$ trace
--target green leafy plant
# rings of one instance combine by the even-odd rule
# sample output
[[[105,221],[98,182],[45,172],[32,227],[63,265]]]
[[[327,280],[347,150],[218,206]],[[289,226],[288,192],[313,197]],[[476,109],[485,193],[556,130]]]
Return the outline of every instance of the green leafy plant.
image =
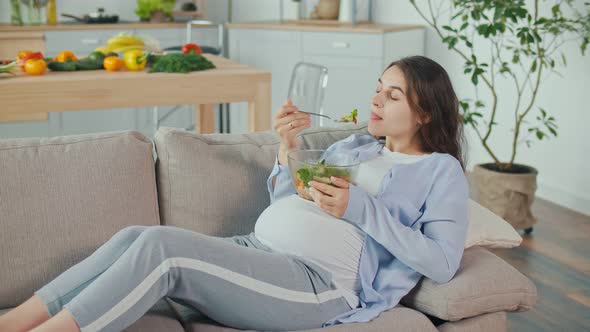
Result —
[[[475,89],[475,99],[469,98],[460,99],[460,109],[464,123],[474,129],[484,148],[492,158],[500,171],[509,172],[513,167],[519,144],[524,141],[528,147],[531,143],[529,136],[541,140],[557,135],[556,119],[544,109],[535,104],[541,84],[551,73],[559,74],[557,67],[567,65],[565,54],[559,50],[567,42],[578,42],[583,56],[590,40],[590,2],[583,3],[584,12],[577,9],[582,4],[569,0],[553,0],[550,14],[546,17],[539,15],[539,1],[535,0],[530,11],[523,0],[440,0],[436,1],[430,0],[421,1],[409,0],[417,11],[448,47],[465,61],[464,73],[469,76]],[[511,158],[508,162],[501,162],[489,145],[489,139],[496,122],[499,100],[505,97],[498,94],[498,83],[504,79],[509,80],[513,84],[516,95],[513,106],[514,121]],[[483,87],[491,96],[491,105],[486,105],[479,97]],[[528,122],[527,117],[535,107],[539,112],[534,123]],[[520,138],[523,126],[527,127],[528,137]]]
[[[160,10],[166,14],[167,16],[171,16],[174,8],[176,4],[176,0],[137,0],[138,7],[136,8],[135,12],[140,19],[147,20],[151,18],[153,12]]]
[[[191,54],[171,53],[165,55],[155,56],[154,62],[151,66],[150,73],[155,72],[184,73],[195,71],[205,70],[215,68],[215,65],[207,59],[201,55],[192,53]]]

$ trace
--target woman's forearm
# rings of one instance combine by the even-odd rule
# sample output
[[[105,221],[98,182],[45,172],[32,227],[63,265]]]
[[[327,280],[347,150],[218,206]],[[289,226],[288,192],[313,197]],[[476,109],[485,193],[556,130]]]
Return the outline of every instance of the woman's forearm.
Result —
[[[288,165],[288,153],[290,152],[288,148],[282,144],[281,144],[279,148],[278,155],[278,160],[280,165]]]

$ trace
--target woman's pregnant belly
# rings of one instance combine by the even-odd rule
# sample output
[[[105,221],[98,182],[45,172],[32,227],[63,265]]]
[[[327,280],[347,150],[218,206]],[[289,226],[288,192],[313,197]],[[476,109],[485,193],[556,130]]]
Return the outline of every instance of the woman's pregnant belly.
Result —
[[[296,195],[292,195],[277,201],[266,209],[259,217],[255,225],[255,236],[264,244],[276,251],[295,255],[310,259],[332,272],[335,283],[340,286],[357,294],[360,290],[360,283],[358,277],[358,271],[361,253],[365,238],[364,232],[357,227],[345,221],[329,215],[315,204]]]

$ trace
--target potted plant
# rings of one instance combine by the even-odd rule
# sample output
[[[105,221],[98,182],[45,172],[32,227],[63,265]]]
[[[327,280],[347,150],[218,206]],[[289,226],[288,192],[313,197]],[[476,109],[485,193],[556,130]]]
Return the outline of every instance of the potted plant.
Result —
[[[556,119],[537,103],[537,97],[546,74],[556,74],[558,66],[566,66],[566,56],[559,51],[565,42],[578,42],[583,55],[590,39],[590,4],[585,2],[582,13],[572,0],[554,1],[549,16],[540,16],[539,1],[529,2],[530,10],[523,0],[463,0],[441,1],[435,4],[430,0],[419,6],[415,0],[409,1],[447,47],[465,61],[464,73],[469,76],[475,90],[475,98],[461,98],[460,109],[464,124],[472,128],[493,162],[476,165],[472,173],[477,189],[477,201],[512,224],[516,229],[523,229],[529,234],[536,219],[530,212],[536,189],[537,170],[533,167],[515,163],[518,150],[521,144],[531,145],[531,139],[541,140],[557,135]],[[514,120],[511,136],[511,154],[509,160],[501,160],[488,141],[497,123],[497,112],[513,112]],[[513,85],[515,95],[503,95],[498,93],[499,82]],[[482,92],[488,94],[490,102],[486,104],[481,98]],[[498,104],[501,99],[503,105],[512,103],[511,107],[499,109]],[[442,19],[442,11],[447,19]]]
[[[176,4],[176,0],[137,0],[138,7],[135,12],[139,17],[141,21],[148,21],[153,23],[158,22],[163,22],[172,21],[173,18],[172,13],[174,8]]]

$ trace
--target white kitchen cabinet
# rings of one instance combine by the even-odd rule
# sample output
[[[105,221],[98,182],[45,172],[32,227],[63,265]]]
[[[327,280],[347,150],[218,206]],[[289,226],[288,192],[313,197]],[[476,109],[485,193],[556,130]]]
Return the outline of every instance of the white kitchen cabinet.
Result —
[[[163,119],[159,124],[162,126],[185,128],[194,124],[194,105],[158,105],[158,111],[159,117]],[[162,49],[184,45],[186,41],[186,28],[167,28],[163,29],[160,28],[156,29],[136,29],[135,33],[141,35],[148,35],[158,40]],[[203,45],[212,46],[216,47],[218,43],[217,36],[217,27],[209,28],[192,28],[191,35],[191,41]],[[148,133],[153,129],[153,106],[147,109],[143,108],[139,109],[138,120],[139,125],[138,130]]]
[[[290,77],[294,66],[302,58],[301,35],[295,31],[251,30],[231,30],[229,36],[229,45],[230,59],[243,64],[247,64],[272,73],[272,95],[271,103],[272,115],[283,104],[287,97]],[[243,133],[248,132],[248,109],[246,103],[231,103],[230,108],[230,127],[232,133]]]
[[[304,56],[303,61],[323,65],[328,68],[328,82],[325,93],[324,100],[324,113],[334,119],[350,114],[353,109],[358,109],[358,119],[368,120],[370,113],[370,100],[376,91],[377,80],[382,72],[382,65],[377,59],[369,57],[335,56]],[[328,121],[324,121],[325,126],[330,126],[335,124]]]
[[[319,32],[309,32],[307,31],[302,33],[303,46],[303,51],[305,55],[316,55],[335,56],[339,57],[344,56],[376,57],[378,58],[382,57],[383,43],[383,34],[349,33]]]
[[[420,27],[401,31],[362,33],[352,31],[342,32],[312,31],[309,26],[298,30],[277,28],[248,28],[246,23],[236,27],[229,26],[229,50],[230,58],[241,63],[251,65],[263,70],[271,71],[272,77],[272,105],[274,114],[286,98],[292,69],[297,62],[304,61],[328,67],[328,81],[324,102],[324,113],[334,118],[349,114],[356,107],[359,111],[359,121],[368,121],[370,113],[370,101],[375,92],[377,81],[385,67],[392,61],[408,55],[424,55],[424,29]],[[240,104],[231,104],[231,132],[247,132],[247,114],[245,106]],[[325,126],[333,125],[326,121]]]
[[[70,50],[80,58],[86,56],[100,46],[106,44],[107,40],[114,35],[120,32],[133,33],[134,29],[129,29],[125,30],[75,30],[53,31],[45,31],[46,55],[50,57],[54,57],[60,52],[64,50]]]
[[[186,28],[165,28],[149,29],[135,29],[135,33],[142,35],[148,35],[158,40],[162,49],[175,46],[182,46],[186,41]],[[217,27],[202,27],[200,28],[192,28],[191,35],[191,41],[202,45],[217,46],[218,41],[217,38]]]

